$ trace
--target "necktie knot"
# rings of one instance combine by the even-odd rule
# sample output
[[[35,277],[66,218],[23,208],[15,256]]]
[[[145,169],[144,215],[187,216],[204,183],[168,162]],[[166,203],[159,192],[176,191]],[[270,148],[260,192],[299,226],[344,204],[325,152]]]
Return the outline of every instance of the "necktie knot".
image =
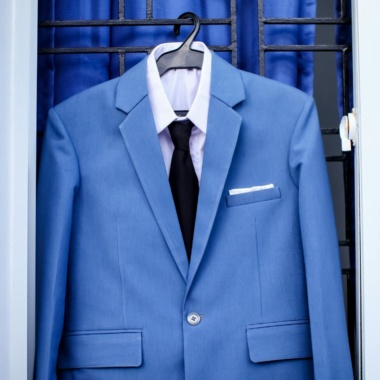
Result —
[[[175,121],[170,124],[168,128],[175,148],[181,150],[186,151],[190,151],[189,142],[190,138],[192,129],[194,125],[190,120],[184,120],[182,121]]]

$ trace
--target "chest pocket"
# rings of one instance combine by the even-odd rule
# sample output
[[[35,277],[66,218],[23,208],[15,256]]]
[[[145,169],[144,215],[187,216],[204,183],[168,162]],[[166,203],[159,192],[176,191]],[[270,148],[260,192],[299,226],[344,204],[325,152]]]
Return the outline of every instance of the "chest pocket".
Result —
[[[227,195],[226,198],[227,207],[232,207],[249,204],[268,201],[281,198],[281,193],[279,187],[275,187],[267,189],[232,195]]]

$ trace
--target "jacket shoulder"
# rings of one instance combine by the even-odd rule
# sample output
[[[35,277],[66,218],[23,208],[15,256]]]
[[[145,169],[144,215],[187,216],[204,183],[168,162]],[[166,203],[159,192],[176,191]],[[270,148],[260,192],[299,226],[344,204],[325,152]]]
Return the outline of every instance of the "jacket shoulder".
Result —
[[[254,96],[256,98],[258,94],[261,101],[268,102],[279,105],[292,104],[292,108],[298,108],[297,104],[302,108],[308,102],[312,102],[313,98],[299,89],[284,83],[252,73],[241,70],[239,70],[241,75],[247,97]]]
[[[91,87],[76,94],[65,100],[53,107],[57,114],[60,115],[77,110],[94,109],[94,107],[103,107],[108,104],[114,103],[117,85],[121,77],[118,77],[113,79],[106,81]]]

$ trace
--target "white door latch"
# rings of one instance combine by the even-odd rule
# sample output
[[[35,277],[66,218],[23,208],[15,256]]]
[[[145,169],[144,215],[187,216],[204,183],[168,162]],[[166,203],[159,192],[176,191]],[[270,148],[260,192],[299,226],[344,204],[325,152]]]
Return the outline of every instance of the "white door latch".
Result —
[[[342,146],[342,151],[351,151],[351,141],[354,147],[357,143],[357,138],[358,134],[356,112],[354,108],[350,114],[349,112],[347,116],[343,116],[341,120],[339,129]]]

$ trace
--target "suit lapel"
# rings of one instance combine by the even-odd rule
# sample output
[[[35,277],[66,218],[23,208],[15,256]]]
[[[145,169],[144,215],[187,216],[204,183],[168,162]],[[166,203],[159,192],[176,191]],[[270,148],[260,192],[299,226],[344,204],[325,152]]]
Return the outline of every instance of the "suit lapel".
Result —
[[[118,108],[129,113],[119,127],[123,139],[149,203],[164,237],[182,276],[186,283],[188,271],[188,261],[178,221],[169,183],[155,127],[154,121],[146,88],[146,66],[145,59],[121,78],[117,93],[116,104]]]
[[[212,97],[210,101],[210,111],[208,124],[204,158],[198,203],[196,221],[188,280],[188,289],[190,287],[200,263],[203,257],[214,222],[226,179],[233,156],[241,124],[241,118],[236,112],[216,98]]]
[[[242,118],[232,107],[245,98],[244,89],[239,71],[214,54],[213,53],[212,64],[211,97],[210,101],[205,150],[200,187],[192,252],[187,285],[187,293],[190,288],[205,252],[206,247],[210,236],[224,187],[237,142]]]

